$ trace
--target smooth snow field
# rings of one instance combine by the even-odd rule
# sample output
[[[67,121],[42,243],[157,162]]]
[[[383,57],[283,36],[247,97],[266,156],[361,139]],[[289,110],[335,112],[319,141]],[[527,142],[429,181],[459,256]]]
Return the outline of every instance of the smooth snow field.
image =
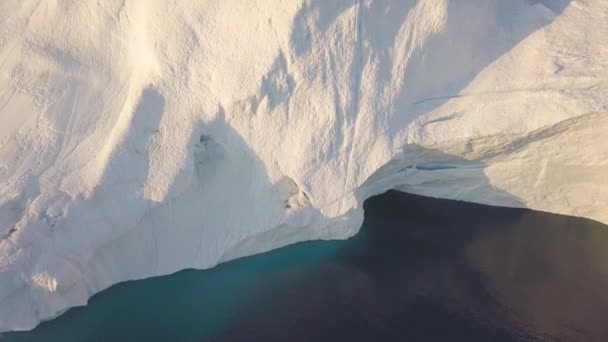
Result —
[[[514,341],[562,341],[605,342],[608,335],[605,318],[608,313],[606,246],[608,242],[608,226],[590,220],[521,209],[491,207],[456,201],[428,198],[392,191],[365,201],[365,219],[360,233],[345,241],[318,241],[296,244],[275,251],[230,262],[209,270],[187,270],[172,275],[118,284],[93,297],[88,306],[74,309],[56,319],[42,324],[33,331],[6,334],[2,342],[142,341],[438,341],[497,342]]]
[[[117,283],[168,274],[187,268],[206,269],[224,262],[307,240],[347,238],[356,234],[363,220],[363,201],[392,188],[413,194],[507,207],[526,208],[608,222],[608,17],[608,0],[278,0],[177,1],[155,0],[1,0],[0,5],[0,331],[29,330],[75,306],[85,305],[91,296]]]

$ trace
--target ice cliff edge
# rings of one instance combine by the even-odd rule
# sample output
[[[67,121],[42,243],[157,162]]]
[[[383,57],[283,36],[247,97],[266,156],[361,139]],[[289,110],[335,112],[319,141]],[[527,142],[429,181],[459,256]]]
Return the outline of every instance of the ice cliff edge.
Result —
[[[29,329],[73,306],[85,304],[90,296],[118,282],[171,273],[184,268],[207,268],[228,260],[308,239],[344,238],[357,232],[362,217],[362,200],[393,187],[425,195],[507,206],[521,206],[608,221],[608,145],[604,141],[608,126],[608,3],[601,0],[479,0],[191,1],[88,1],[8,0],[0,2],[0,331]]]

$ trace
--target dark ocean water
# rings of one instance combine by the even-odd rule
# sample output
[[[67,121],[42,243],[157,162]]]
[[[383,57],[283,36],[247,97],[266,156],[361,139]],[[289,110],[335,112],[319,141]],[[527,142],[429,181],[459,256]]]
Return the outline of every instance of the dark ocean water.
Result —
[[[365,221],[359,234],[347,241],[321,241],[302,243],[264,254],[233,261],[205,271],[187,270],[168,276],[119,284],[93,297],[87,307],[76,308],[30,332],[5,335],[3,341],[588,341],[608,341],[608,226],[589,220],[520,209],[500,208],[454,201],[434,199],[392,191],[365,202]]]

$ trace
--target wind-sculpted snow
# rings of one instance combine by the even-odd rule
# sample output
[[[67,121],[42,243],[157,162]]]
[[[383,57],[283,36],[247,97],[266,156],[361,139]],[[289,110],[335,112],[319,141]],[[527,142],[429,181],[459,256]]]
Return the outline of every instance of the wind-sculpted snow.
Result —
[[[206,268],[228,260],[308,239],[346,238],[356,232],[362,220],[363,200],[393,187],[419,194],[505,206],[521,206],[608,221],[608,145],[602,142],[608,129],[608,42],[608,4],[604,1],[475,0],[193,1],[93,1],[7,0],[0,2],[0,331],[29,329],[75,305],[83,305],[91,295],[117,282],[171,273],[184,268]]]

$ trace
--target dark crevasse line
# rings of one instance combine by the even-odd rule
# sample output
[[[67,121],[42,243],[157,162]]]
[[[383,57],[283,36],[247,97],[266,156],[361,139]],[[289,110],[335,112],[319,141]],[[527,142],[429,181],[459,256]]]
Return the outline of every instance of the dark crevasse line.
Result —
[[[428,171],[446,170],[451,169],[478,169],[483,168],[486,166],[478,163],[472,164],[456,164],[434,163],[421,163],[406,167],[406,169],[414,169]]]

